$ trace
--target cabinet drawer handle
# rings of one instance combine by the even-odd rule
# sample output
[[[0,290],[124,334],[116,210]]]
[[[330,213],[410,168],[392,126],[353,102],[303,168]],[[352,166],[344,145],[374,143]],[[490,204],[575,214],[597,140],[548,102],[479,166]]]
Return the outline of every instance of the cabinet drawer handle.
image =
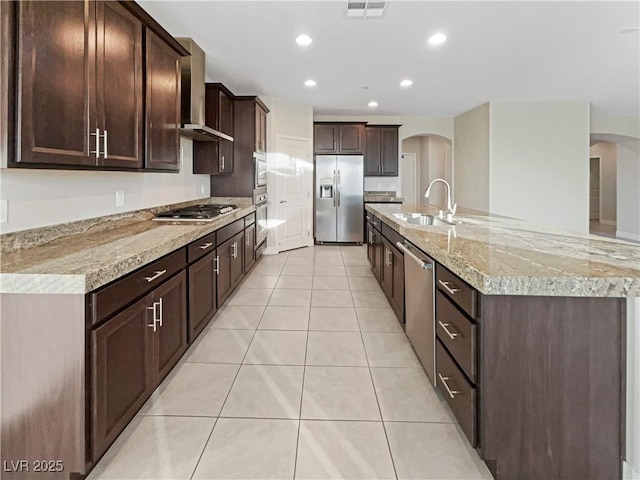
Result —
[[[215,260],[215,265],[214,272],[217,274],[215,275],[219,275],[220,271],[219,270],[219,256],[216,256],[214,260]]]
[[[199,246],[200,249],[205,250],[214,244],[212,242],[208,242],[204,244]]]
[[[451,389],[447,383],[447,380],[450,380],[450,377],[443,377],[442,374],[438,373],[438,376],[441,381],[442,382],[451,398],[455,398],[455,395],[460,393],[459,391],[453,390]]]
[[[167,272],[166,268],[165,270],[157,271],[153,273],[155,273],[153,276],[149,277],[144,277],[147,282],[149,283],[155,280]]]
[[[108,145],[108,141],[107,137],[108,133],[106,129],[104,130],[103,139],[104,142],[103,147],[103,154],[105,161],[108,157],[107,151]]]
[[[453,340],[461,334],[453,332],[452,332],[447,328],[452,325],[450,324],[446,324],[441,321],[438,321],[439,325],[443,328],[449,337]]]
[[[454,295],[455,295],[455,293],[460,291],[460,289],[450,287],[449,284],[450,282],[439,280],[438,281],[438,282],[449,294]]]
[[[372,221],[372,224],[377,227],[378,225],[378,223],[374,221]]]

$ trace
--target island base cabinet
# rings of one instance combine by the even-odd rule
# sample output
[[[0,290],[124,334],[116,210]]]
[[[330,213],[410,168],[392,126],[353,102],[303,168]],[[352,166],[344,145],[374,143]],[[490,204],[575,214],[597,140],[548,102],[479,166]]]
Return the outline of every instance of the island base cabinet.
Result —
[[[92,458],[95,462],[117,437],[157,386],[175,365],[187,347],[186,273],[182,271],[136,302],[91,332],[91,339],[93,356],[92,365]]]
[[[624,407],[625,397],[624,368],[626,299],[610,298],[499,296],[482,296],[481,301],[479,370],[480,453],[496,479],[621,479],[621,462],[624,457]]]

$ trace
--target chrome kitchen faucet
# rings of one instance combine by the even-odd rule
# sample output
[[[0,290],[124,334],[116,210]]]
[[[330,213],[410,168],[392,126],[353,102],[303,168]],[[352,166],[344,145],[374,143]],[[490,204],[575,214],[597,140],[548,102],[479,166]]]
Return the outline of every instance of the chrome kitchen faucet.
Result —
[[[432,181],[429,185],[425,192],[424,197],[428,199],[430,194],[430,191],[433,185],[437,182],[441,182],[445,184],[447,188],[447,204],[446,219],[451,221],[456,212],[457,204],[453,203],[453,207],[452,204],[451,189],[450,185],[447,181],[443,179],[437,178]],[[442,212],[439,216],[442,218]]]

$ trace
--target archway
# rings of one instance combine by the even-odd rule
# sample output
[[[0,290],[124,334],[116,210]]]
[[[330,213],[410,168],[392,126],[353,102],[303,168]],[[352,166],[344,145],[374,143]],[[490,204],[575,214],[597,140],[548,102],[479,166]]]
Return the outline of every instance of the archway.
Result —
[[[453,176],[452,141],[444,136],[434,134],[421,134],[402,139],[402,150],[400,188],[406,203],[427,204],[444,206],[446,202],[445,187],[440,185],[434,187],[432,194],[428,200],[422,197],[430,181],[436,178],[442,178],[448,181],[452,186]],[[406,198],[407,193],[413,190],[415,194],[415,199]],[[415,159],[415,169],[411,168],[412,159]]]

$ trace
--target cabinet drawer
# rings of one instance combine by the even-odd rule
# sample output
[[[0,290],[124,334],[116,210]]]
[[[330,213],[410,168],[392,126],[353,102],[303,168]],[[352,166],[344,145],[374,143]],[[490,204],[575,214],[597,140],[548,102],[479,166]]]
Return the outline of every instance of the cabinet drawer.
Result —
[[[436,272],[436,288],[441,291],[472,318],[477,319],[477,291],[457,276],[437,263]]]
[[[388,225],[382,222],[381,227],[381,231],[384,236],[389,240],[391,244],[395,247],[397,242],[403,243],[404,239],[402,236]]]
[[[191,243],[188,247],[188,255],[187,253],[188,262],[191,263],[200,258],[211,251],[215,250],[216,244],[216,232],[214,232],[201,238],[196,241]]]
[[[468,439],[472,447],[475,447],[477,442],[476,399],[476,390],[468,381],[444,348],[438,339],[436,342],[436,358],[437,384],[442,393]]]
[[[251,214],[244,217],[244,224],[245,228],[249,226],[250,225],[255,224],[256,216],[255,218],[255,213],[251,213]]]
[[[467,375],[472,382],[476,382],[476,325],[469,320],[438,290],[436,292],[436,331],[438,337],[446,347],[461,368]]]
[[[240,232],[244,229],[244,219],[239,219],[228,225],[217,230],[217,244],[219,245],[225,242],[232,237]]]
[[[186,263],[186,249],[182,248],[162,258],[155,261],[91,294],[92,312],[92,324],[98,323],[169,278],[184,267]]]

